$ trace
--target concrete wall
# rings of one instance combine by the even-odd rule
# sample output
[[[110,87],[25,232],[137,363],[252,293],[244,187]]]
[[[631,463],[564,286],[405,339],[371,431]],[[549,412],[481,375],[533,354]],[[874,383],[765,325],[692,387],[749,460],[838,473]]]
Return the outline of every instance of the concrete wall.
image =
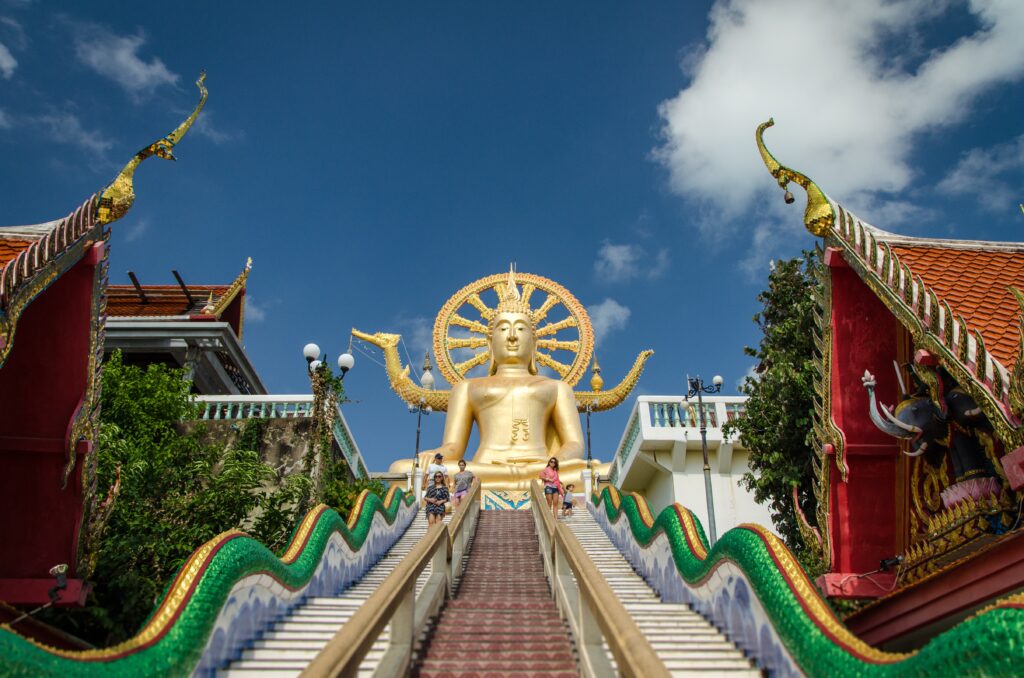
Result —
[[[302,470],[303,458],[308,448],[311,418],[273,418],[266,420],[266,425],[258,451],[262,460],[276,470],[279,478]],[[228,447],[236,447],[239,443],[246,421],[254,420],[238,419],[234,420],[214,420],[183,422],[180,426],[183,433],[192,430],[198,425],[204,425],[206,432],[202,437],[203,442]],[[335,454],[339,459],[342,455],[335,442]]]
[[[673,503],[679,503],[694,512],[707,532],[708,518],[700,429],[694,409],[686,404],[682,396],[640,396],[635,403],[613,461],[613,484],[625,491],[634,491],[644,495],[653,511],[659,511]],[[752,493],[739,484],[743,476],[748,470],[749,453],[739,442],[725,435],[721,425],[731,418],[742,416],[745,397],[713,396],[705,398],[708,454],[717,531],[719,535],[742,523],[757,523],[773,529],[768,506],[755,503]]]

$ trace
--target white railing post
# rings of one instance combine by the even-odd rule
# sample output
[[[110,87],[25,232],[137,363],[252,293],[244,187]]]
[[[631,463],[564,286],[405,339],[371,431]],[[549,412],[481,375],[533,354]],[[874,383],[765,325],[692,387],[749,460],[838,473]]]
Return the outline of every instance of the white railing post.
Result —
[[[417,503],[423,501],[423,471],[418,465],[414,471],[414,490]]]
[[[584,486],[584,492],[585,502],[590,502],[593,489],[593,471],[588,468],[581,471],[581,477],[583,478]]]

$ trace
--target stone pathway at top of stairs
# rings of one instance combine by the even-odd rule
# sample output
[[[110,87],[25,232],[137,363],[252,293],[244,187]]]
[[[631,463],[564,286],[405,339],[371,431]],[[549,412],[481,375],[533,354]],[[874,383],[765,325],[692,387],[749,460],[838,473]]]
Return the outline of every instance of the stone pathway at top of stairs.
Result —
[[[266,678],[281,676],[297,676],[406,556],[427,531],[427,519],[421,510],[408,528],[376,565],[370,568],[362,579],[335,597],[321,597],[309,598],[272,626],[248,649],[244,650],[240,658],[217,674],[234,677],[255,676]],[[373,645],[360,667],[360,675],[369,675],[375,669],[386,649],[390,634],[390,624]],[[425,584],[432,569],[429,564],[417,579],[417,593]],[[450,514],[444,518],[446,523],[450,520]]]
[[[763,675],[748,657],[705,619],[685,604],[663,602],[653,589],[639,576],[584,506],[580,507],[568,518],[561,518],[571,530],[646,637],[669,671],[676,676],[690,676],[727,675],[731,677]]]
[[[556,607],[544,572],[532,514],[528,511],[488,511],[481,513],[464,571],[455,596],[448,602],[423,644],[413,674],[426,678],[470,676],[535,676],[575,678],[579,673],[569,632]]]

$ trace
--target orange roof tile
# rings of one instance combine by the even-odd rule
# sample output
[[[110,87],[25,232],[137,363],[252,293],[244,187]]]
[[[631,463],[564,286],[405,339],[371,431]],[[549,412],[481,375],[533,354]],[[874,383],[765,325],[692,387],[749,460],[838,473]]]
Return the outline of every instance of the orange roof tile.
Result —
[[[9,238],[0,238],[0,269],[10,261],[17,257],[20,253],[32,245],[34,241],[28,240]]]
[[[230,285],[188,285],[194,301],[190,304],[182,289],[175,285],[142,285],[148,301],[144,303],[132,285],[109,285],[107,292],[107,315],[115,317],[137,317],[170,316],[193,314],[199,314],[208,301],[212,291],[214,304],[229,290]]]
[[[1018,320],[1021,308],[1007,288],[1010,284],[1024,291],[1024,252],[965,249],[939,246],[892,244],[892,251],[933,290],[940,300],[948,303],[954,314],[963,316],[971,330],[978,330],[984,338],[986,348],[1006,369],[1012,369],[1016,361],[1020,336]]]

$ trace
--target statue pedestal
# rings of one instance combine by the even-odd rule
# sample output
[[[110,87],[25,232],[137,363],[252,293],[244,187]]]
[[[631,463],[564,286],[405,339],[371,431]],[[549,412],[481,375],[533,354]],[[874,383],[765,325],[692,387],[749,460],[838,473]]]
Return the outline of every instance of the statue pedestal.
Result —
[[[531,505],[530,490],[504,490],[482,489],[482,509],[487,510],[529,510]]]

